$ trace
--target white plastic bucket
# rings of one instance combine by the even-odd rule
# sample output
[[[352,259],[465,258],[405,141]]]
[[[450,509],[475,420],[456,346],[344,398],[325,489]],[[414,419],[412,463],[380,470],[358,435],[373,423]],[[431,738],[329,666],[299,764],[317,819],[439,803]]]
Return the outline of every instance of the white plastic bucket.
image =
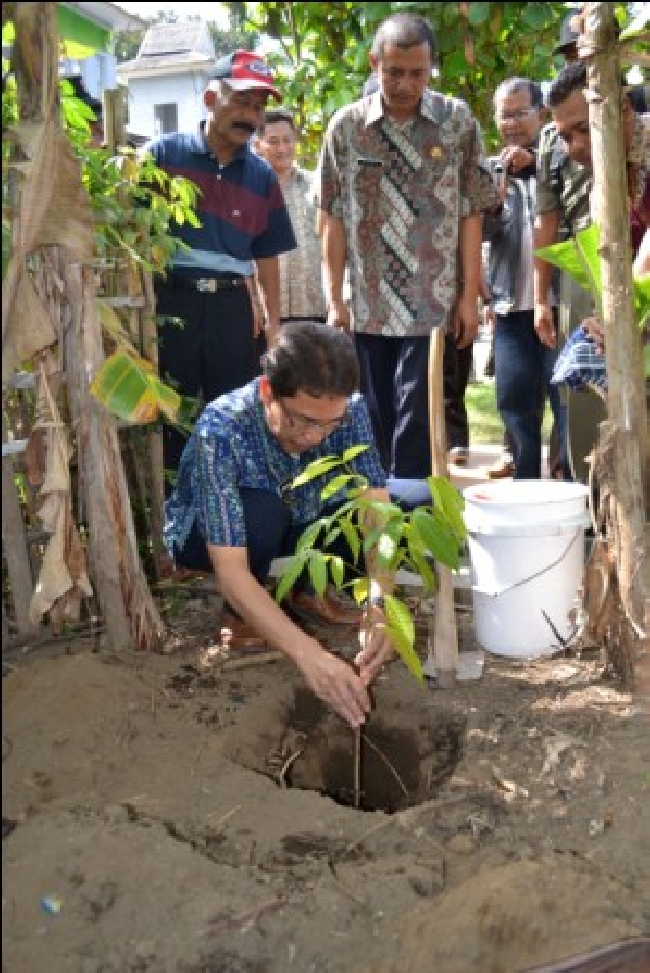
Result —
[[[561,647],[560,640],[569,638],[573,631],[569,616],[582,581],[584,566],[584,531],[589,522],[587,507],[588,490],[583,484],[550,480],[502,480],[470,486],[463,491],[469,552],[472,572],[472,595],[476,636],[483,648],[493,654],[528,659],[548,655]]]

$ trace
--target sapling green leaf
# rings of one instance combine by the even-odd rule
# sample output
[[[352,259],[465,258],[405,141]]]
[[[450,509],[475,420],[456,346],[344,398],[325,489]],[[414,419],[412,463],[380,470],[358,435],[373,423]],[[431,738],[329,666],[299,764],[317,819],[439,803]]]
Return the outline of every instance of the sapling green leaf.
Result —
[[[352,580],[351,589],[352,595],[357,605],[362,605],[368,600],[370,592],[370,579],[366,576],[360,576]]]
[[[276,589],[275,596],[277,601],[281,602],[292,588],[297,579],[304,569],[309,556],[309,550],[297,552],[297,553],[290,558],[287,568],[283,571]]]
[[[427,483],[433,499],[433,508],[448,521],[458,539],[462,541],[466,533],[462,513],[464,502],[461,495],[451,482],[444,478],[431,476],[427,478]]]
[[[345,576],[345,563],[341,557],[336,555],[331,555],[329,558],[329,567],[332,580],[339,591],[344,586]]]
[[[409,560],[416,573],[421,576],[425,589],[429,592],[435,590],[436,583],[435,580],[435,575],[430,564],[424,555],[413,548],[410,552],[410,556]]]
[[[427,480],[433,503],[407,512],[395,503],[369,498],[367,481],[349,464],[369,446],[355,446],[345,451],[343,455],[322,457],[310,464],[292,483],[293,489],[342,467],[341,471],[322,487],[321,498],[327,500],[342,491],[347,497],[334,513],[320,519],[305,530],[298,541],[296,553],[283,573],[276,591],[276,599],[281,602],[306,567],[316,593],[321,595],[326,591],[328,575],[336,589],[348,588],[357,604],[364,604],[370,596],[370,577],[358,573],[360,555],[374,553],[375,565],[380,574],[393,576],[402,564],[419,574],[427,591],[435,590],[435,572],[431,558],[454,569],[458,569],[461,547],[466,536],[462,515],[464,499],[447,479],[429,476]],[[415,650],[415,628],[409,606],[394,595],[385,595],[385,622],[387,631],[397,651],[412,674],[423,680],[422,666]],[[351,562],[348,566],[340,556],[326,551],[342,534],[350,551]],[[322,537],[323,552],[313,549]]]
[[[325,456],[313,461],[306,467],[304,471],[293,480],[292,485],[295,488],[304,485],[309,482],[328,472],[332,469],[341,465],[341,458],[336,456]]]
[[[408,669],[420,682],[424,682],[424,674],[421,662],[414,648],[415,638],[415,630],[412,615],[406,604],[392,595],[388,595],[385,599],[385,613],[392,639],[401,657]]]
[[[444,524],[432,514],[424,509],[416,508],[412,513],[412,523],[422,539],[426,547],[434,559],[453,569],[457,569],[459,565],[459,554],[458,545],[453,534],[447,530]]]
[[[328,576],[326,559],[324,554],[320,551],[312,550],[307,562],[309,575],[311,583],[314,589],[319,596],[323,595],[327,587],[327,580]]]
[[[328,518],[320,518],[305,529],[298,540],[296,549],[298,552],[313,548],[315,542],[322,530],[327,529]]]
[[[349,484],[359,479],[353,474],[349,474],[341,474],[335,477],[325,486],[321,492],[321,497],[323,501],[328,501],[337,493]]]
[[[345,450],[340,458],[341,465],[349,463],[359,455],[369,449],[369,447],[366,443],[362,445],[357,445],[349,447]]]
[[[360,551],[361,543],[358,532],[347,517],[343,516],[339,522],[341,529],[351,553],[354,562],[358,561]]]
[[[336,525],[331,529],[329,529],[325,537],[324,541],[324,545],[326,548],[331,546],[341,534],[341,525]]]

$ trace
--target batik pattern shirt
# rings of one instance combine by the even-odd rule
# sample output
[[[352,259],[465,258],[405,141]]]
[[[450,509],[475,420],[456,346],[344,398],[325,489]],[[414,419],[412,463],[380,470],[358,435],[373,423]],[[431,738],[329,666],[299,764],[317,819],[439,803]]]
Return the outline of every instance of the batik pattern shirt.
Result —
[[[460,220],[497,204],[496,191],[484,157],[480,127],[465,103],[426,89],[417,116],[401,125],[384,113],[380,91],[337,111],[328,126],[318,167],[317,200],[322,209],[345,222],[354,331],[386,336],[427,336],[433,328],[445,326],[459,291],[458,249]]]
[[[355,393],[348,401],[348,421],[325,438],[320,444],[297,455],[286,454],[271,432],[266,421],[264,405],[259,397],[259,378],[244,387],[219,397],[207,406],[201,415],[181,457],[177,485],[166,504],[165,543],[172,557],[175,548],[182,549],[195,522],[208,545],[230,547],[246,547],[246,536],[241,488],[251,488],[276,492],[288,504],[293,524],[300,526],[315,522],[325,505],[321,497],[322,487],[340,472],[340,467],[297,488],[292,487],[293,480],[315,459],[330,455],[340,455],[351,446],[369,444],[370,448],[350,462],[354,471],[365,477],[370,488],[385,487],[386,479],[373,438],[367,406],[361,395]],[[342,502],[346,495],[341,491],[328,499],[327,504]]]
[[[290,178],[282,187],[286,205],[289,212],[297,242],[297,248],[279,256],[280,288],[280,318],[326,318],[326,309],[322,284],[320,239],[316,231],[317,210],[312,195],[312,174],[295,165]]]

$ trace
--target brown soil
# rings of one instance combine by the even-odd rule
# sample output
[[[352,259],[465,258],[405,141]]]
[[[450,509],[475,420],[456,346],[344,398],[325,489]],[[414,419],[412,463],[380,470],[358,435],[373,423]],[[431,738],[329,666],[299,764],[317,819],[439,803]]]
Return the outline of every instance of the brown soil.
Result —
[[[228,670],[222,653],[206,651],[217,621],[215,598],[184,593],[168,604],[175,633],[166,655],[116,655],[82,640],[57,648],[39,648],[13,659],[3,680],[3,970],[10,973],[320,973],[515,973],[624,938],[650,935],[650,752],[647,727],[629,694],[605,677],[598,653],[524,663],[487,657],[483,678],[445,690],[421,686],[396,662],[379,681],[363,754],[362,809],[354,809],[353,736],[307,692],[293,666],[282,660]],[[472,648],[471,615],[459,607],[462,649]],[[339,635],[331,645],[346,654],[354,643]]]

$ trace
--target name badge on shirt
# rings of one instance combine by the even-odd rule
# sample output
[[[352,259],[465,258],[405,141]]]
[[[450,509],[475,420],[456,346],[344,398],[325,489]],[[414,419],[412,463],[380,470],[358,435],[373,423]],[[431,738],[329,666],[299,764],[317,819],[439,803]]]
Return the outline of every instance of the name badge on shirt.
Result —
[[[382,160],[365,157],[359,157],[357,160],[357,164],[362,167],[375,168],[381,168],[384,166]]]

